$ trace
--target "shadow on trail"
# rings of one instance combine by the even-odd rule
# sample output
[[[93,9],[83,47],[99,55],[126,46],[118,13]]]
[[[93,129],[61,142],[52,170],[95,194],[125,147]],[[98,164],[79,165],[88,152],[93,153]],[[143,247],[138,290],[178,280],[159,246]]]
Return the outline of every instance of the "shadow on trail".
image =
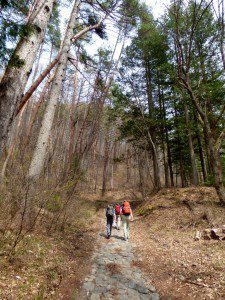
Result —
[[[124,241],[124,237],[118,235],[112,234],[114,235],[111,235],[110,239],[115,239],[113,238]],[[99,236],[106,238],[107,238],[107,234],[105,233],[99,233]]]
[[[107,234],[105,233],[99,233],[99,236],[107,238]]]
[[[111,238],[120,239],[118,240],[123,240],[124,242],[124,237],[116,235],[111,235]]]

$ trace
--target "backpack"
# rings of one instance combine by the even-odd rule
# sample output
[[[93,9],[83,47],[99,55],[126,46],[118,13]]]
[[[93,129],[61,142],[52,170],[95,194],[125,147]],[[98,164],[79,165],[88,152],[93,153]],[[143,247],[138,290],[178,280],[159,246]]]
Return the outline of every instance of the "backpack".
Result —
[[[129,202],[124,202],[122,211],[124,215],[130,215],[131,211],[131,208]]]
[[[120,205],[116,205],[115,207],[115,211],[116,215],[120,215],[121,213],[121,209]]]
[[[109,205],[106,210],[106,215],[109,216],[114,216],[114,209],[112,205]]]

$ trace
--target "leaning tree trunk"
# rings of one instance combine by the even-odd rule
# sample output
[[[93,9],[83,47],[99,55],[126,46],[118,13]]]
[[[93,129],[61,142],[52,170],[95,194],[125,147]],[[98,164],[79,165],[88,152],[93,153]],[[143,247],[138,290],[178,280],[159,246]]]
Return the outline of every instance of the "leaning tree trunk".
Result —
[[[101,195],[103,198],[107,190],[107,176],[109,156],[109,152],[110,144],[108,139],[108,135],[105,140],[105,144],[104,157],[103,169],[102,186],[102,191]]]
[[[14,118],[17,107],[22,97],[26,84],[31,73],[34,61],[38,52],[39,47],[43,40],[44,34],[52,11],[54,0],[47,0],[45,1],[38,1],[38,3],[28,19],[28,24],[32,26],[33,30],[30,35],[22,38],[17,45],[6,69],[0,84],[0,154],[7,138],[10,126]],[[21,60],[23,66],[19,69],[12,66],[15,58]]]
[[[45,97],[47,91],[53,79],[54,74],[52,74],[52,75],[45,84],[45,85],[34,108],[32,113],[31,114],[30,122],[29,123],[26,131],[25,136],[22,147],[23,149],[23,157],[25,154],[26,148],[29,142],[30,137],[33,125],[35,121],[37,113],[38,113],[39,108],[40,108],[43,101]]]
[[[187,128],[188,140],[190,156],[191,164],[191,181],[193,185],[198,185],[199,183],[198,173],[197,170],[195,154],[193,145],[192,136],[191,130],[189,126],[190,122],[188,109],[186,105],[185,106],[185,119]]]
[[[8,152],[7,156],[5,160],[2,168],[0,178],[0,182],[4,178],[7,166],[9,161],[13,154],[14,150],[15,147],[17,142],[19,133],[21,126],[22,119],[24,111],[26,108],[26,106],[24,106],[24,107],[21,111],[19,116],[18,117],[18,124],[17,122],[15,133],[10,146]]]
[[[223,128],[218,138],[215,135],[214,131],[211,129],[209,119],[205,112],[204,111],[200,106],[196,97],[190,85],[188,79],[185,83],[185,87],[187,91],[190,96],[194,106],[200,117],[204,132],[206,140],[208,144],[210,154],[209,156],[210,164],[212,167],[212,171],[214,178],[214,186],[217,192],[221,205],[225,205],[225,189],[223,185],[222,176],[222,169],[220,155],[220,150],[223,140],[225,136],[225,129]],[[221,114],[223,110],[223,107],[220,113]]]
[[[60,59],[55,72],[56,72],[52,84],[49,97],[49,101],[44,115],[41,128],[39,134],[36,146],[34,153],[28,173],[28,178],[34,180],[38,178],[42,170],[44,165],[47,147],[48,141],[50,135],[54,117],[58,99],[61,92],[62,85],[65,74],[66,67],[68,59],[69,51],[73,34],[73,30],[75,27],[77,20],[76,20],[80,4],[81,1],[77,0],[74,4],[69,21],[62,46]]]
[[[77,90],[78,72],[78,62],[77,60],[76,67],[76,72],[74,80],[74,92],[71,105],[70,116],[70,134],[69,149],[68,160],[69,168],[72,162],[73,154],[74,143],[75,133],[75,116],[76,104]]]
[[[204,155],[202,145],[200,131],[198,125],[198,123],[197,118],[195,113],[194,115],[195,132],[195,134],[197,139],[198,147],[198,151],[201,164],[202,174],[203,178],[203,182],[206,182],[207,178],[207,169],[206,167]]]
[[[16,114],[18,114],[23,107],[30,98],[34,92],[38,87],[51,71],[58,63],[61,55],[61,51],[59,51],[57,55],[50,63],[42,72],[30,87],[27,92],[26,92],[22,98],[20,103],[17,109]],[[97,24],[89,26],[85,28],[76,34],[72,37],[72,42],[74,42],[80,38],[82,36],[89,31],[90,31],[99,27],[102,21],[101,19]]]
[[[219,149],[220,149],[215,142],[215,141],[211,135],[211,133],[208,133],[208,141],[209,145],[210,155],[211,164],[213,168],[214,182],[214,186],[218,195],[221,205],[225,206],[225,187],[223,186],[222,173],[222,167],[220,157]]]

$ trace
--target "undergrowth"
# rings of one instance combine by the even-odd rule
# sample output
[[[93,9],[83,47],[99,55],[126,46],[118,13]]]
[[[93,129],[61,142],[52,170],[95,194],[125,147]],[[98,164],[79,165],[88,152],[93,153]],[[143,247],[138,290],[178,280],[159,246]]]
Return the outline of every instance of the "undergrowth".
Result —
[[[12,176],[10,180],[8,179],[1,184],[0,191],[0,211],[1,209],[0,221],[0,299],[6,299],[10,296],[14,299],[47,299],[56,293],[61,286],[63,278],[74,275],[79,270],[81,279],[85,268],[84,264],[92,250],[94,244],[91,230],[90,228],[97,210],[94,203],[85,199],[76,189],[76,182],[72,185],[67,182],[64,184],[58,184],[54,181],[51,182],[40,179],[36,184],[27,188],[27,184],[23,177]]]

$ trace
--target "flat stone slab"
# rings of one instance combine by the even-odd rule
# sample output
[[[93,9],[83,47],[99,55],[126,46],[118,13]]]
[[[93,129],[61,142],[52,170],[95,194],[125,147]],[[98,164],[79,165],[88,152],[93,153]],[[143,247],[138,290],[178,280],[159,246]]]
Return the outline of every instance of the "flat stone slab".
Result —
[[[149,283],[146,277],[142,274],[141,270],[133,265],[133,261],[135,257],[134,253],[134,249],[130,241],[123,241],[123,231],[114,229],[111,239],[107,240],[103,234],[99,233],[99,238],[100,248],[96,250],[93,256],[93,264],[89,276],[86,278],[82,288],[82,296],[78,299],[91,300],[160,300],[159,296],[156,292],[155,287]],[[102,229],[104,230],[106,224],[103,224]]]

